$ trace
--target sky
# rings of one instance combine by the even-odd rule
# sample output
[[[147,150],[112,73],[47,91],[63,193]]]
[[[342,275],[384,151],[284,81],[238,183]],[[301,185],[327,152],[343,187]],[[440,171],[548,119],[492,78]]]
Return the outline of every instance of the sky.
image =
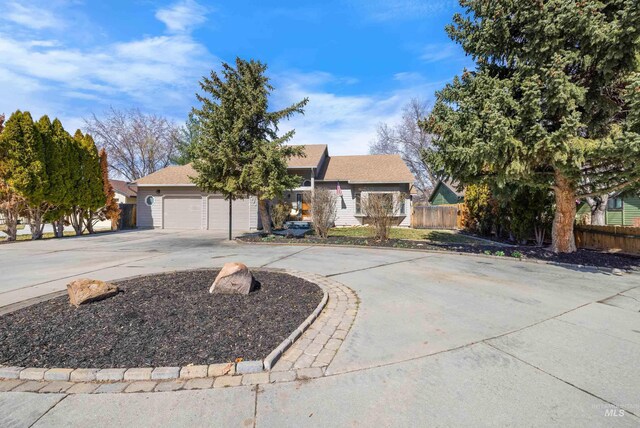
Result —
[[[269,104],[272,109],[282,108],[306,97],[310,100],[304,116],[298,116],[281,125],[281,130],[296,129],[294,144],[329,144],[331,155],[366,154],[380,123],[393,124],[399,120],[404,106],[414,97],[432,105],[436,91],[473,64],[461,48],[448,38],[444,28],[460,9],[456,0],[296,0],[265,1],[145,0],[0,0],[0,112],[8,115],[17,109],[30,111],[37,118],[44,114],[59,118],[70,132],[83,127],[85,118],[102,115],[110,108],[138,108],[144,112],[162,115],[179,124],[183,124],[192,107],[197,105],[198,81],[213,70],[219,70],[222,62],[233,62],[236,57],[260,60],[268,65],[268,74],[275,89]]]

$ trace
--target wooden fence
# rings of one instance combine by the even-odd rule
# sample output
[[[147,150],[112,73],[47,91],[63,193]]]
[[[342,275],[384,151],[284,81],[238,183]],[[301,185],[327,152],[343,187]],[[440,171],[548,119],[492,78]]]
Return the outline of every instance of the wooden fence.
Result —
[[[460,210],[458,205],[440,205],[436,206],[415,206],[413,209],[411,225],[414,228],[437,229],[456,229],[460,228]]]
[[[575,227],[576,245],[580,248],[588,248],[618,251],[628,253],[640,254],[640,227],[579,225]]]

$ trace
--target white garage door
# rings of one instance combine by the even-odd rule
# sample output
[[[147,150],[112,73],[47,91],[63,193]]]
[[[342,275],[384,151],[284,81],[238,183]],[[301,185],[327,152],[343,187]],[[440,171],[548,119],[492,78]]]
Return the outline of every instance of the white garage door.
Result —
[[[164,228],[169,229],[201,229],[202,213],[202,199],[200,196],[196,197],[177,197],[169,196],[164,198],[163,203]]]
[[[208,207],[208,227],[212,230],[228,230],[228,218],[229,202],[221,196],[214,196],[209,198]],[[235,230],[249,230],[250,222],[250,199],[239,199],[232,202],[232,228]]]

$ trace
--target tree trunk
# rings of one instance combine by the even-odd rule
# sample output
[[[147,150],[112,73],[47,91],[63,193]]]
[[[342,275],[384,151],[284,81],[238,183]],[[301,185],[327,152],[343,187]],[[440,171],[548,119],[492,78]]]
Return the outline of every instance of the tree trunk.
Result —
[[[89,209],[88,214],[86,220],[86,228],[89,234],[93,234],[95,233],[94,226],[94,219],[95,213]]]
[[[229,215],[228,234],[228,240],[231,241],[232,239],[232,199],[233,198],[229,197]]]
[[[587,201],[590,207],[591,211],[591,225],[597,225],[604,226],[606,222],[606,211],[609,195],[605,194],[595,198],[588,198]]]
[[[70,215],[70,221],[73,228],[77,236],[82,235],[84,228],[84,210],[77,207],[75,207],[73,211]]]
[[[266,199],[262,199],[259,195],[258,199],[258,203],[259,211],[263,229],[263,233],[272,234],[271,217],[268,208],[268,202]]]
[[[556,210],[552,228],[552,251],[558,253],[571,253],[576,251],[574,231],[574,224],[576,212],[576,193],[574,184],[561,172],[556,169],[555,176],[555,183],[554,188],[555,192]]]
[[[42,238],[43,232],[43,225],[42,221],[43,213],[43,209],[39,206],[37,207],[28,207],[28,219],[29,225],[31,230],[32,240],[37,240]]]
[[[54,233],[57,238],[60,238],[64,236],[64,218],[63,216],[56,220],[52,223],[52,224],[54,231]]]
[[[11,210],[4,210],[3,213],[5,217],[5,224],[6,228],[5,232],[7,235],[7,241],[15,241],[17,237],[17,229],[18,215]]]

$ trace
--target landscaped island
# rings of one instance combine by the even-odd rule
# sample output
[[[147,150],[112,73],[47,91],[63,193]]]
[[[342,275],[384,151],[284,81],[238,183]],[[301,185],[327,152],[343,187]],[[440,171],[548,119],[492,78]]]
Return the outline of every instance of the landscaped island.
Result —
[[[324,295],[318,286],[302,279],[283,273],[257,270],[252,272],[260,287],[248,295],[209,294],[208,290],[217,274],[218,270],[197,270],[147,276],[116,282],[121,291],[117,296],[75,308],[69,304],[68,296],[63,296],[18,310],[0,317],[0,364],[18,366],[74,368],[106,368],[180,366],[232,362],[239,358],[246,360],[259,360],[265,357],[296,329],[314,311]]]

